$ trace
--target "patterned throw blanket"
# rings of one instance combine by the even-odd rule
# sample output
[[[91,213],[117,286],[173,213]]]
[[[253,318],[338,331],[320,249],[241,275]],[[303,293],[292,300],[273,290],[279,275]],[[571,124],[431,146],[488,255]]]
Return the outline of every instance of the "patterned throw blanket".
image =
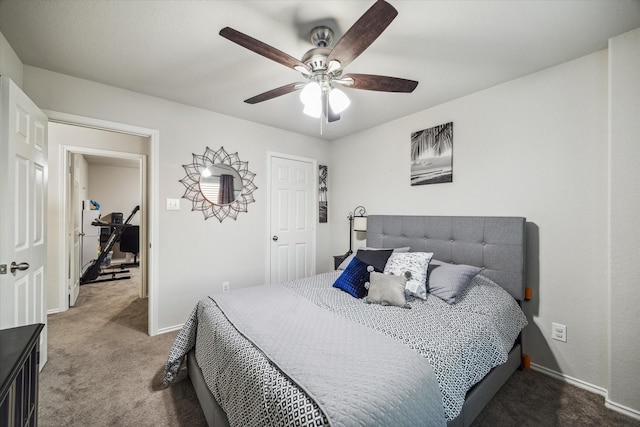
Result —
[[[366,304],[330,286],[340,272],[331,272],[283,285],[287,289],[311,301],[316,305],[388,336],[412,349],[427,360],[434,370],[447,420],[452,420],[459,414],[467,390],[495,366],[505,362],[509,351],[518,333],[526,323],[524,315],[514,300],[503,290],[488,279],[478,276],[455,305],[449,305],[435,297],[429,296],[426,301],[411,300],[412,310]],[[208,386],[225,411],[232,425],[286,425],[298,422],[303,424],[328,425],[328,421],[318,405],[297,385],[270,362],[263,352],[244,338],[211,299],[203,299],[198,305],[174,342],[167,365],[165,382],[171,382],[180,367],[184,356],[194,345],[197,334],[196,356]],[[382,377],[387,373],[384,367],[373,372]],[[349,388],[340,392],[348,393]]]

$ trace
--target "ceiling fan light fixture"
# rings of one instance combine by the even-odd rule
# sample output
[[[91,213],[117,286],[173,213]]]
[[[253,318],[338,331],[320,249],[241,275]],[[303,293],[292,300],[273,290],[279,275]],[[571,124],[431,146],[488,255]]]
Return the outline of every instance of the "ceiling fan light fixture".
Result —
[[[320,84],[314,81],[307,83],[300,93],[300,99],[302,103],[306,106],[311,106],[317,103],[320,107],[321,89]]]
[[[349,107],[350,101],[346,94],[342,91],[334,87],[329,94],[329,102],[334,113],[339,114]]]
[[[303,113],[309,116],[316,118],[320,118],[321,116],[322,110],[320,101],[317,102],[305,105],[304,110],[303,108]]]
[[[326,25],[317,26],[311,30],[311,41],[314,47],[306,52],[300,60],[250,36],[228,27],[223,28],[219,34],[223,37],[266,58],[299,72],[311,82],[307,83],[292,83],[263,93],[245,100],[249,105],[265,101],[300,90],[300,98],[305,107],[303,113],[316,117],[325,117],[327,124],[340,120],[340,113],[350,106],[350,100],[342,91],[333,89],[334,84],[346,86],[353,89],[384,92],[398,92],[411,93],[419,82],[401,78],[367,74],[347,74],[343,76],[344,69],[364,52],[382,33],[397,16],[398,11],[385,0],[377,0],[333,45],[333,31]]]

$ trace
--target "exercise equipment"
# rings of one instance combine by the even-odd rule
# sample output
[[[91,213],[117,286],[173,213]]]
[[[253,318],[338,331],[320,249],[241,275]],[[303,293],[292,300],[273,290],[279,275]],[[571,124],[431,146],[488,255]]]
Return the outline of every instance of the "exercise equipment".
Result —
[[[129,271],[119,266],[117,268],[111,267],[106,267],[103,265],[114,245],[120,238],[127,228],[134,227],[130,222],[140,208],[137,205],[123,224],[120,217],[115,216],[115,221],[106,222],[99,219],[93,222],[92,225],[110,228],[111,232],[97,259],[91,261],[91,262],[83,273],[80,281],[80,285],[102,282],[127,279],[131,276],[118,276],[121,274],[129,273]],[[106,276],[112,276],[108,278],[100,278]],[[113,213],[110,218],[114,219]]]

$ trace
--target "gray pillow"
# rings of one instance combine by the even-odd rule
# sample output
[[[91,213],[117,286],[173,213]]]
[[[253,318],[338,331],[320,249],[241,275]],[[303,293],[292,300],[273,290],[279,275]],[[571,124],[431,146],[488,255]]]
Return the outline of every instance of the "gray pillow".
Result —
[[[351,261],[356,255],[358,250],[384,250],[393,249],[393,253],[409,252],[410,247],[391,248],[377,248],[367,247],[363,247],[358,249],[350,255],[340,264],[336,270],[344,270],[348,266]]]
[[[454,304],[459,295],[463,292],[473,279],[483,268],[461,264],[452,264],[446,263],[436,260],[432,260],[429,265],[428,269],[427,288],[427,292],[442,299],[450,304]]]
[[[389,305],[405,308],[411,308],[406,302],[405,292],[406,278],[399,276],[388,275],[376,272],[371,272],[368,292],[365,302],[369,304],[374,303],[374,304]]]

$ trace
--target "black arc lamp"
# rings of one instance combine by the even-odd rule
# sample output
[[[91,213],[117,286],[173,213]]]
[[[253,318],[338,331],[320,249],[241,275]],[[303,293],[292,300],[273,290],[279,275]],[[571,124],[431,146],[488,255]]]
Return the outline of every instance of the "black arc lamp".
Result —
[[[352,235],[354,231],[366,232],[367,228],[367,214],[366,209],[362,206],[357,206],[351,213],[350,211],[348,216],[349,224],[349,249],[345,256],[349,256],[353,253],[352,248]]]

